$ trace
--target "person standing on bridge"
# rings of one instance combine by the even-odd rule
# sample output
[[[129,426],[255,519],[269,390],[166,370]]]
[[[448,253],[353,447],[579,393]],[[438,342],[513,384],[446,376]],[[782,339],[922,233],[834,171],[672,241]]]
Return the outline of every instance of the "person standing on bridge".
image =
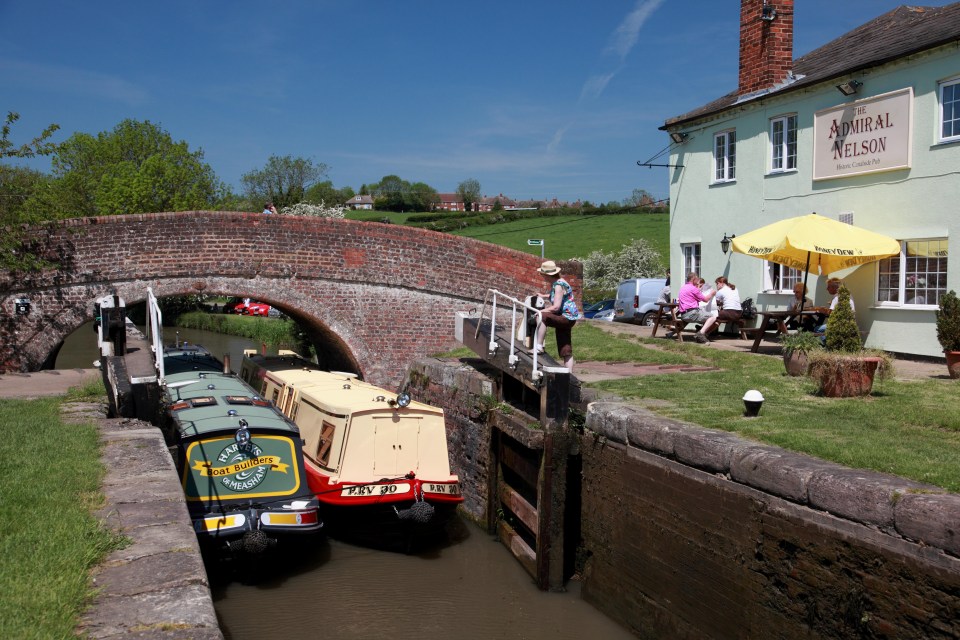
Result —
[[[554,261],[545,261],[538,270],[544,277],[550,280],[551,286],[549,293],[539,294],[541,298],[550,301],[541,311],[541,322],[537,325],[536,339],[533,347],[537,353],[542,353],[547,326],[555,328],[558,351],[564,365],[572,374],[574,363],[572,344],[572,328],[577,320],[582,318],[579,308],[574,300],[572,286],[560,276],[561,270]]]
[[[265,205],[263,213],[266,214],[277,214],[278,212],[276,208],[272,202],[269,202]]]

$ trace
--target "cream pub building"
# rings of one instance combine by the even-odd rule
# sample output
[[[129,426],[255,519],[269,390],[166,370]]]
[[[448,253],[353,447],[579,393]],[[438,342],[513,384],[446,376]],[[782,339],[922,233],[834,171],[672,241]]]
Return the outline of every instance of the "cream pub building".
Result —
[[[736,91],[687,113],[667,120],[661,128],[670,134],[671,270],[675,275],[695,270],[710,282],[722,274],[736,284],[742,298],[752,297],[760,309],[785,309],[803,272],[738,253],[722,251],[722,240],[789,217],[815,213],[896,238],[901,244],[901,255],[832,274],[843,279],[854,298],[858,324],[867,337],[866,346],[909,355],[943,356],[935,332],[935,310],[940,296],[950,289],[960,290],[960,259],[949,260],[950,245],[960,237],[960,2],[935,7],[901,6],[800,57],[793,59],[793,0],[741,0],[739,85]],[[823,277],[812,272],[808,280],[809,296],[819,305],[830,304]]]

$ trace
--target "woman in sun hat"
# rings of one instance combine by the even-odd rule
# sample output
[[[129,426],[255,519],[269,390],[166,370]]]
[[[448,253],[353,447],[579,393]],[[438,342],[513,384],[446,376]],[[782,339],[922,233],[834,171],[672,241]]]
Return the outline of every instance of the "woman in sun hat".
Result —
[[[583,318],[573,296],[572,286],[560,276],[561,270],[554,261],[545,261],[537,271],[552,283],[549,293],[539,294],[546,302],[545,306],[541,311],[542,322],[538,324],[534,349],[538,352],[543,352],[543,346],[547,325],[555,329],[558,351],[564,365],[572,372],[574,363],[572,344],[572,328],[577,320]]]

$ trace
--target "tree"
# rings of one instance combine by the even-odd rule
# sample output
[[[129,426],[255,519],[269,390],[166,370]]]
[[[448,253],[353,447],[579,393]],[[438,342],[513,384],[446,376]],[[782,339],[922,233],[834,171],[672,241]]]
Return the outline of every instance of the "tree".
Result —
[[[251,171],[240,178],[244,187],[246,196],[252,200],[261,203],[272,202],[279,208],[304,201],[306,190],[328,174],[329,166],[323,163],[315,163],[311,160],[299,157],[271,155],[263,169]]]
[[[473,203],[478,202],[480,198],[481,188],[479,181],[473,178],[469,178],[459,183],[456,192],[462,199],[464,203],[464,207],[466,211],[472,210]]]
[[[110,131],[92,135],[78,132],[56,148],[52,156],[53,179],[48,190],[35,195],[24,205],[43,212],[48,217],[90,216],[213,208],[226,190],[210,166],[203,162],[203,151],[190,151],[186,142],[174,142],[168,132],[147,121],[138,121],[126,119]]]
[[[595,251],[583,259],[577,258],[583,265],[583,281],[585,289],[606,291],[615,290],[620,281],[631,278],[657,277],[664,272],[660,255],[645,239],[639,238],[623,246],[617,254]]]
[[[643,189],[634,189],[630,197],[626,198],[623,203],[624,206],[633,207],[643,207],[652,205],[655,201],[652,195],[647,191]]]
[[[336,189],[330,179],[322,182],[317,182],[306,190],[304,198],[305,202],[316,204],[323,202],[328,205],[342,205],[355,196],[355,194],[352,188],[348,186],[340,189]]]
[[[40,155],[50,155],[56,148],[56,144],[48,141],[51,135],[61,128],[56,124],[51,124],[37,137],[30,142],[17,147],[9,139],[12,125],[20,119],[19,113],[10,111],[7,115],[6,120],[0,131],[0,159],[8,157],[25,158],[30,158]]]
[[[408,191],[408,201],[411,206],[411,209],[421,211],[432,211],[439,202],[439,196],[436,190],[425,183],[418,182],[411,185]]]

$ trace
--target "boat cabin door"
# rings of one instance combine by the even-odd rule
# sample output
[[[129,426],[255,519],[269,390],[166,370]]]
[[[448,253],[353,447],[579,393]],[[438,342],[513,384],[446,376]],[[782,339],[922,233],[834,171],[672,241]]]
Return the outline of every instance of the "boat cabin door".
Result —
[[[411,471],[417,472],[419,468],[419,435],[422,418],[414,416],[401,416],[394,414],[389,416],[380,416],[372,418],[375,428],[374,447],[374,475],[381,477],[401,476]]]

